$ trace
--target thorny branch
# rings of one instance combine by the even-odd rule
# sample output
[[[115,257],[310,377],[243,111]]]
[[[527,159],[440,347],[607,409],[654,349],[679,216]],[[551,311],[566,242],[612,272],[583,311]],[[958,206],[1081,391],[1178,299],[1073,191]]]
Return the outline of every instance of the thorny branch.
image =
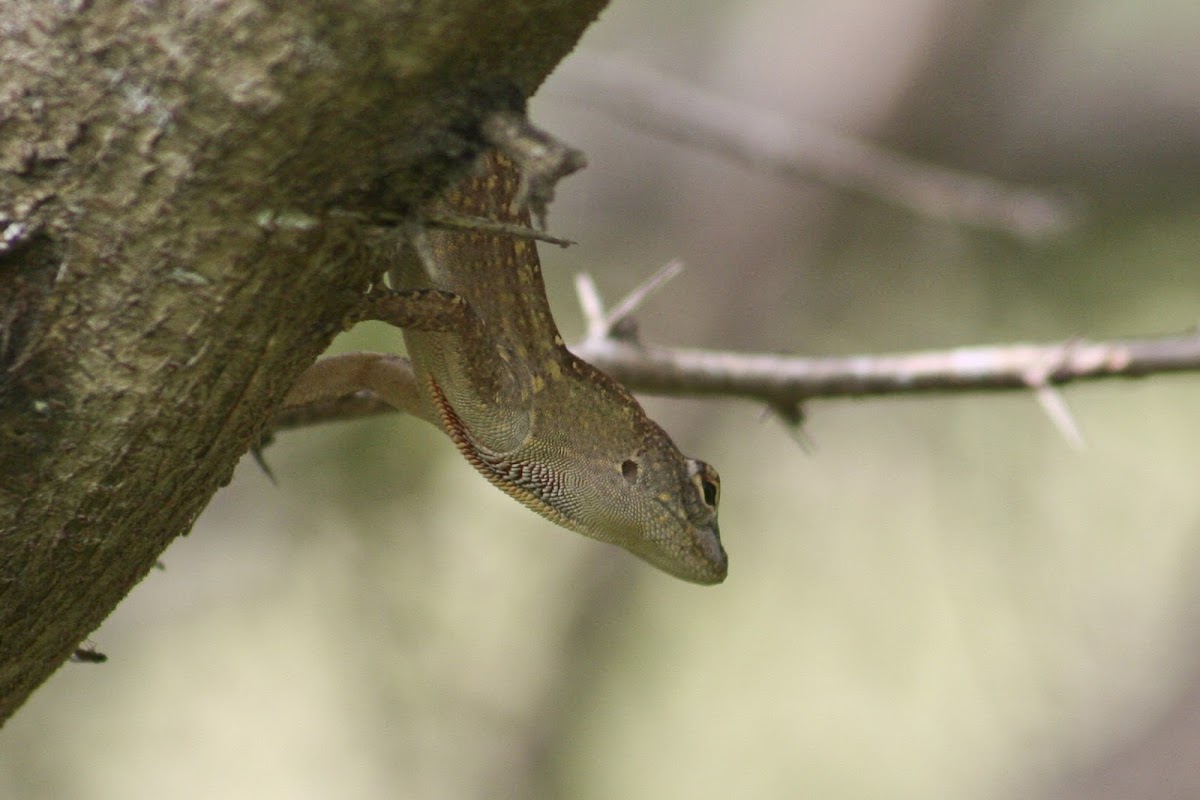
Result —
[[[679,262],[671,262],[607,313],[589,276],[580,276],[576,285],[588,324],[588,337],[570,349],[637,392],[669,396],[731,396],[764,402],[786,421],[799,421],[799,406],[807,400],[837,398],[1024,389],[1032,391],[1053,422],[1072,444],[1082,447],[1083,439],[1056,387],[1086,380],[1141,377],[1168,372],[1200,371],[1200,331],[1146,338],[1094,342],[1079,338],[1044,344],[1028,343],[966,347],[905,353],[838,357],[807,357],[663,347],[636,341],[631,315],[647,296],[680,271]],[[274,421],[277,430],[394,411],[370,394],[358,393],[332,402],[287,410]]]
[[[819,358],[668,348],[639,343],[632,314],[644,300],[683,268],[673,261],[606,313],[591,279],[581,275],[576,285],[588,326],[587,337],[572,350],[636,391],[671,396],[735,396],[764,402],[788,424],[801,422],[801,404],[808,399],[1007,389],[1029,389],[1068,441],[1082,447],[1083,438],[1056,386],[1077,381],[1200,369],[1200,334],[1110,342],[1067,341],[1062,343],[985,346],[903,354]],[[565,71],[590,106],[665,137],[731,157],[746,166],[791,180],[813,180],[877,197],[924,215],[1035,238],[1060,232],[1074,222],[1074,210],[1060,197],[910,159],[853,137],[795,123],[717,97],[620,60],[578,56]],[[275,431],[394,411],[379,399],[363,391],[337,400],[287,409],[274,419]],[[544,159],[539,186],[530,189],[537,216],[543,218],[554,182],[585,163],[577,150],[559,146],[559,159]],[[572,243],[543,232],[474,219],[443,217],[424,220],[426,224],[498,231],[566,246]],[[490,128],[500,144],[514,138],[511,122],[502,119]],[[535,146],[523,155],[541,158],[540,138],[522,127],[517,138]],[[398,219],[365,220],[388,227]]]

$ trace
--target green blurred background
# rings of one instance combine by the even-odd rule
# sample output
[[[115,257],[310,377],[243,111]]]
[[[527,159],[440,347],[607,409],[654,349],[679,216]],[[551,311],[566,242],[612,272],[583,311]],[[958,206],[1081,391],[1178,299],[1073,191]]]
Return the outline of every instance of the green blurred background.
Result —
[[[617,550],[556,529],[483,482],[431,426],[397,416],[283,434],[268,452],[277,487],[248,459],[196,525],[92,638],[109,663],[65,666],[0,733],[0,796],[7,798],[1091,798],[1200,796],[1200,596],[1194,588],[1200,535],[1200,375],[1085,385],[1065,392],[1090,445],[1073,451],[1026,394],[811,403],[807,449],[749,402],[648,399],[647,405],[686,451],[712,461],[723,473],[722,529],[732,565],[725,585],[706,589],[676,582]],[[980,343],[1178,333],[1200,319],[1200,5],[1191,0],[728,2],[666,3],[618,0],[583,40],[581,52],[619,56],[716,94],[801,122],[825,124],[943,164],[1073,193],[1087,202],[1081,225],[1037,244],[922,218],[868,199],[754,174],[715,155],[665,142],[592,111],[564,65],[534,103],[538,121],[590,154],[591,167],[562,185],[550,227],[582,245],[543,253],[553,304],[568,340],[582,333],[571,279],[586,269],[612,301],[670,258],[683,258],[689,269],[640,313],[644,338],[655,343],[820,355],[882,352]],[[338,349],[400,347],[396,333],[368,325],[339,339]]]

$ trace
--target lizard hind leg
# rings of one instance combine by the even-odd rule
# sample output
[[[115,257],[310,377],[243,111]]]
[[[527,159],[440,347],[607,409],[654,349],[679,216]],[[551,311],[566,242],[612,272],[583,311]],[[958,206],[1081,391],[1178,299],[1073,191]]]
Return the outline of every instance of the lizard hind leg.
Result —
[[[437,419],[426,401],[410,360],[396,355],[370,352],[351,352],[320,359],[301,374],[284,400],[284,409],[332,401],[363,390],[369,391],[393,407],[436,424]],[[400,291],[385,290],[372,292],[346,322],[348,327],[360,321],[377,320],[402,328],[432,332],[456,332],[477,326],[478,322],[465,300],[453,293],[432,289],[411,289]]]
[[[284,400],[284,409],[331,401],[364,390],[371,392],[394,408],[426,420],[436,425],[438,421],[422,398],[422,392],[409,360],[396,355],[368,352],[351,352],[328,357],[319,360],[302,373]]]

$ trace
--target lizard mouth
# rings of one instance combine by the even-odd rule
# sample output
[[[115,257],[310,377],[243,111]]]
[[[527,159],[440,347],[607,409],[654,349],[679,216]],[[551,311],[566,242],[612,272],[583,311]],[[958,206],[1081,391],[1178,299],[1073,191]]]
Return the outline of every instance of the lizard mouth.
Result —
[[[643,556],[664,571],[686,581],[707,585],[723,582],[727,575],[728,558],[721,541],[718,521],[714,517],[709,523],[701,524],[694,523],[684,514],[670,508],[666,503],[658,500],[665,516],[672,518],[678,526],[687,531],[699,560],[692,569],[681,567],[677,561],[672,559],[661,561],[654,558]]]
[[[715,582],[720,582],[725,579],[728,569],[728,558],[720,539],[719,528],[715,520],[709,527],[700,529],[709,535],[702,535],[699,542],[700,548],[704,552],[705,558]]]

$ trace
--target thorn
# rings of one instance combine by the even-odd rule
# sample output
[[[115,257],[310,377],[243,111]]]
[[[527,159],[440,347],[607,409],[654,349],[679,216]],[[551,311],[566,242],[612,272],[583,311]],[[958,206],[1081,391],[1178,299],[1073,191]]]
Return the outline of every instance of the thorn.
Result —
[[[435,253],[427,235],[424,221],[420,219],[411,219],[404,226],[406,235],[416,255],[427,278],[435,285],[443,285],[441,270]]]
[[[1078,341],[1071,341],[1064,344],[1056,355],[1040,364],[1029,367],[1024,376],[1024,383],[1032,389],[1036,400],[1051,422],[1072,448],[1079,451],[1087,449],[1085,438],[1061,392],[1049,382],[1050,377],[1069,362],[1071,351]]]
[[[609,338],[637,345],[639,337],[639,327],[636,319],[630,316],[624,316],[614,321],[609,328],[608,334]]]
[[[806,419],[806,415],[800,402],[790,400],[768,401],[764,414],[772,414],[789,427],[798,428],[802,426]]]
[[[565,249],[578,243],[573,240],[557,237],[524,225],[501,222],[487,218],[464,215],[438,213],[429,215],[425,221],[429,226],[459,230],[478,231],[505,234],[522,239],[538,241],[556,245]]]
[[[105,663],[108,659],[107,655],[96,650],[90,641],[75,649],[69,659],[71,662],[80,663]]]
[[[266,441],[251,448],[251,453],[256,463],[262,471],[268,478],[274,486],[278,487],[278,483],[270,467],[265,458],[263,449],[270,441]]]
[[[1059,432],[1073,448],[1079,451],[1087,450],[1087,443],[1085,438],[1062,394],[1058,389],[1048,384],[1044,384],[1032,386],[1035,397],[1042,409]]]
[[[801,402],[792,400],[770,401],[764,409],[763,417],[772,416],[781,421],[791,437],[807,455],[814,455],[817,450],[816,443],[808,434],[804,426],[806,415]]]

